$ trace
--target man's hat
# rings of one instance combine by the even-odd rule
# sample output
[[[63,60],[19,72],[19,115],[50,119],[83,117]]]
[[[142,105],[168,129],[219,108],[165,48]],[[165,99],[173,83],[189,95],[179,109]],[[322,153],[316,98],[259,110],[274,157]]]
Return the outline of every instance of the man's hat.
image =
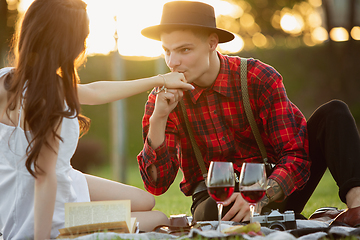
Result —
[[[216,21],[215,17],[214,8],[207,4],[201,2],[181,1],[175,1],[164,4],[163,9],[161,21],[159,25],[148,27],[141,31],[142,35],[151,39],[157,40],[161,41],[160,36],[163,31],[171,30],[175,30],[179,28],[185,28],[206,29],[217,34],[219,38],[219,43],[222,43],[230,41],[234,39],[234,35],[230,32],[216,27]]]

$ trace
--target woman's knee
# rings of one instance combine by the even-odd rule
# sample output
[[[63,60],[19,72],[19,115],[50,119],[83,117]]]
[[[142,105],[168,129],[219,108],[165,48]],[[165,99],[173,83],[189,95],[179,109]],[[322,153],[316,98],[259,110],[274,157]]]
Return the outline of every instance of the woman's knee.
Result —
[[[134,206],[132,209],[135,211],[151,211],[155,206],[155,197],[151,194],[147,192],[143,191],[141,195],[137,197],[139,198],[137,199],[133,199],[132,204],[134,204]]]
[[[155,198],[153,195],[151,195],[149,200],[148,203],[148,208],[151,210],[154,208],[156,203]]]

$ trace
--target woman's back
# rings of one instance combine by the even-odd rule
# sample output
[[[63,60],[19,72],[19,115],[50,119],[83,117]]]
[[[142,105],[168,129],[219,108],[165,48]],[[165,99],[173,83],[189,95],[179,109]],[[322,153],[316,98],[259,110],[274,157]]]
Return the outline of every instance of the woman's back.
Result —
[[[0,123],[0,192],[3,197],[0,198],[0,230],[3,234],[5,239],[33,238],[34,234],[34,177],[30,174],[25,165],[26,157],[26,149],[28,146],[28,141],[25,136],[27,133],[31,141],[31,136],[29,132],[25,132],[21,127],[21,121],[12,119],[16,126]],[[58,234],[58,229],[64,227],[64,202],[90,201],[86,180],[83,175],[71,167],[70,160],[75,151],[78,142],[79,132],[79,124],[77,118],[63,118],[60,136],[64,140],[60,142],[58,156],[56,164],[57,188],[55,208],[53,218],[52,232],[51,236],[55,238]],[[0,69],[0,80],[10,69],[10,68]],[[21,107],[17,118],[21,119],[23,112]]]

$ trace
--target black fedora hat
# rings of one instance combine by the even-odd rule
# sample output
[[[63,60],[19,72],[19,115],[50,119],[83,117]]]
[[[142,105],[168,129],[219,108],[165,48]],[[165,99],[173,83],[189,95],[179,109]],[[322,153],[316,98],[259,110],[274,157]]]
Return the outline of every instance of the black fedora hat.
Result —
[[[234,34],[230,32],[216,27],[216,21],[215,17],[214,8],[207,4],[201,2],[183,1],[175,1],[164,4],[163,9],[161,21],[159,25],[148,27],[142,30],[141,33],[142,35],[151,39],[160,40],[160,36],[163,31],[171,30],[175,30],[179,28],[199,28],[209,30],[209,32],[215,32],[219,37],[219,43],[222,43],[230,41],[234,39]]]

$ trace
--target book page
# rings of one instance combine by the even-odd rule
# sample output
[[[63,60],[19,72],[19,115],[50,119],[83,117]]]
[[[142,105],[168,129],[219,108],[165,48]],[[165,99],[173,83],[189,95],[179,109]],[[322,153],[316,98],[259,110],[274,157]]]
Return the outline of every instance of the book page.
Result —
[[[130,221],[131,217],[131,209],[130,200],[119,200],[117,201],[99,201],[76,203],[65,203],[65,227],[69,227],[81,225],[100,223],[111,222],[116,222],[125,221],[127,224],[127,226],[132,226]]]
[[[139,225],[135,217],[131,217],[131,226],[128,227],[125,221],[117,222],[99,223],[83,225],[76,226],[65,228],[59,229],[60,234],[57,238],[57,239],[66,238],[73,238],[86,235],[97,232],[102,232],[107,231],[105,232],[126,233],[138,233],[139,231]]]

